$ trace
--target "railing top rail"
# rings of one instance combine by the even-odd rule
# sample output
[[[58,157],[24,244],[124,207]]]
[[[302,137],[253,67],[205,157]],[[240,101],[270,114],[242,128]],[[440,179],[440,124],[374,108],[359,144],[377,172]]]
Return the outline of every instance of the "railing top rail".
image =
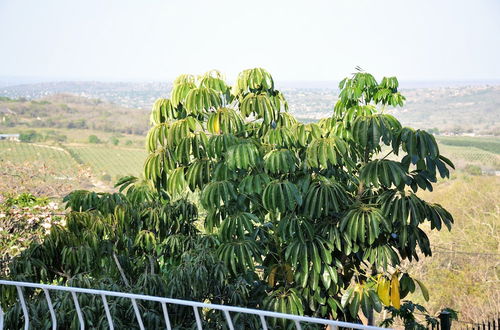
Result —
[[[366,329],[368,330],[387,329],[378,327],[332,320],[281,313],[233,306],[205,303],[172,298],[168,298],[138,294],[92,289],[35,283],[4,280],[0,280],[0,285],[7,285],[11,286],[35,288],[50,290],[55,290],[88,294],[127,298],[131,299],[153,301],[163,303],[174,304],[195,307],[213,309],[231,312],[252,314],[261,316],[287,319],[295,321],[312,323],[357,329]]]

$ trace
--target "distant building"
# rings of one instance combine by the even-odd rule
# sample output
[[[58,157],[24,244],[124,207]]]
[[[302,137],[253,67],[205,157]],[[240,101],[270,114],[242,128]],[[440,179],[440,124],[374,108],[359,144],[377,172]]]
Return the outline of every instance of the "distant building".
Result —
[[[20,135],[21,134],[0,134],[0,140],[15,141],[19,141]]]

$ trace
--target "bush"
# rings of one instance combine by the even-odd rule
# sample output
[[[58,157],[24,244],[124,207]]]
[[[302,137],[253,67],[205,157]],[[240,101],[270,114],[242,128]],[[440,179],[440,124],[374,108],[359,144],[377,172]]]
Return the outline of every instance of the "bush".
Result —
[[[464,167],[464,171],[468,174],[477,176],[478,175],[482,175],[482,171],[481,167],[480,167],[476,165],[469,164]]]
[[[94,144],[100,144],[101,142],[101,140],[95,135],[90,135],[88,138],[88,142]]]
[[[35,131],[33,130],[31,130],[20,134],[20,136],[19,138],[21,142],[37,142],[43,140],[43,136]]]
[[[119,139],[113,136],[113,137],[110,138],[110,142],[115,146],[117,146],[119,143],[120,142]]]

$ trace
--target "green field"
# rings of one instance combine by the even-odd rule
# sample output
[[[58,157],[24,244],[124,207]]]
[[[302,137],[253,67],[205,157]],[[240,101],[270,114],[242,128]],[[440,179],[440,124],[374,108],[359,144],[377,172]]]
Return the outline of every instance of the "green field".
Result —
[[[27,162],[39,166],[46,166],[54,172],[67,173],[71,172],[75,173],[80,166],[89,168],[96,179],[101,180],[104,176],[113,183],[119,176],[130,175],[140,176],[147,153],[144,149],[113,146],[106,144],[95,145],[91,144],[76,144],[72,143],[60,146],[31,143],[0,141],[0,164],[2,160],[21,164]],[[486,171],[500,171],[500,139],[496,138],[456,137],[438,137],[441,153],[453,161],[457,168],[461,169],[469,165],[475,165]]]
[[[124,148],[101,145],[74,145],[70,144],[62,147],[49,145],[4,141],[0,141],[0,162],[5,161],[21,164],[27,162],[33,165],[41,166],[45,166],[55,172],[66,173],[69,171],[76,172],[80,166],[89,167],[96,178],[99,179],[104,175],[109,175],[113,181],[119,176],[130,175],[140,176],[144,161],[147,155],[145,149]]]
[[[121,148],[117,147],[99,146],[88,145],[76,146],[69,145],[67,148],[76,154],[80,161],[92,168],[94,173],[98,178],[103,175],[109,175],[114,179],[120,176],[129,175],[139,176],[142,172],[142,166],[147,155],[145,149]]]
[[[496,137],[479,137],[457,136],[440,136],[436,138],[440,144],[448,146],[467,147],[471,147],[479,149],[496,154],[500,154],[500,138]]]
[[[58,147],[38,144],[25,143],[5,141],[0,141],[0,162],[5,160],[20,164],[27,162],[32,163],[40,163],[57,171],[66,171],[78,167],[78,163],[74,160],[68,152],[63,149]]]
[[[467,165],[476,165],[480,167],[484,170],[500,170],[500,154],[487,151],[483,148],[468,146],[455,146],[440,144],[440,152],[445,156],[454,162],[457,168],[461,168]]]

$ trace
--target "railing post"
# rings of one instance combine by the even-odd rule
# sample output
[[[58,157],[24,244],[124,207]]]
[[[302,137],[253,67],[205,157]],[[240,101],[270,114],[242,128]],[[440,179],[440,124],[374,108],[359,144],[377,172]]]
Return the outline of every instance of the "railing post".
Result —
[[[443,330],[451,330],[451,316],[450,312],[446,311],[442,311],[439,315],[440,322],[441,326],[440,328]]]

